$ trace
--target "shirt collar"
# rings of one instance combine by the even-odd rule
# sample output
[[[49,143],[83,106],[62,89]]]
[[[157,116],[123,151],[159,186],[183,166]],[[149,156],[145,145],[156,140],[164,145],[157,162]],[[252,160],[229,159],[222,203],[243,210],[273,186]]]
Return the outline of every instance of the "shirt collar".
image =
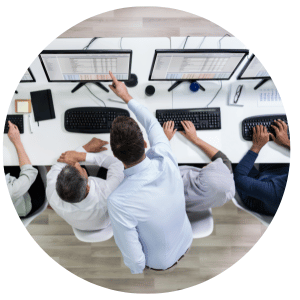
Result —
[[[147,169],[151,162],[151,160],[146,156],[144,160],[138,164],[132,167],[125,169],[124,172],[125,176],[127,176],[127,177],[143,171],[143,170]]]

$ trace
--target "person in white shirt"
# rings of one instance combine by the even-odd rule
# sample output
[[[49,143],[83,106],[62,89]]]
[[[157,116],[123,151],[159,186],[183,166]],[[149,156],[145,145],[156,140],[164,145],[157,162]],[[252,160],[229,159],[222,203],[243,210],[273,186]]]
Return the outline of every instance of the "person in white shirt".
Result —
[[[18,127],[9,121],[8,122],[9,126],[8,137],[14,145],[17,152],[20,167],[16,166],[8,166],[4,167],[6,181],[10,195],[16,210],[20,218],[28,217],[36,212],[43,204],[45,200],[45,188],[41,177],[37,169],[33,167],[21,141],[20,134]]]
[[[117,187],[123,181],[123,164],[115,157],[105,155],[103,151],[108,149],[103,146],[109,143],[93,137],[91,141],[82,147],[77,148],[76,151],[68,151],[62,154],[58,160],[57,164],[53,165],[47,176],[47,184],[46,193],[49,203],[56,213],[64,219],[68,224],[77,229],[90,231],[103,229],[110,225],[109,215],[107,209],[107,198]],[[107,176],[106,180],[96,177],[88,176],[86,170],[80,166],[79,162],[85,162],[97,165],[107,169]]]

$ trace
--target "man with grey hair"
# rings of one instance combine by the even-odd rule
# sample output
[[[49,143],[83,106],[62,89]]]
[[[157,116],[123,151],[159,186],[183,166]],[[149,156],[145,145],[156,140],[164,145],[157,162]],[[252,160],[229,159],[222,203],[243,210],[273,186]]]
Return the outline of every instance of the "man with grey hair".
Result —
[[[60,216],[69,224],[76,229],[90,231],[103,229],[110,225],[109,215],[107,209],[107,198],[117,187],[122,181],[124,177],[123,172],[124,166],[116,157],[106,155],[102,152],[108,149],[103,147],[109,143],[93,137],[91,141],[82,147],[77,148],[76,151],[68,151],[62,154],[56,163],[47,174],[47,182],[46,195],[51,206],[56,212]],[[79,162],[87,162],[101,167],[107,169],[106,180],[98,177],[88,176],[86,169],[80,166]]]

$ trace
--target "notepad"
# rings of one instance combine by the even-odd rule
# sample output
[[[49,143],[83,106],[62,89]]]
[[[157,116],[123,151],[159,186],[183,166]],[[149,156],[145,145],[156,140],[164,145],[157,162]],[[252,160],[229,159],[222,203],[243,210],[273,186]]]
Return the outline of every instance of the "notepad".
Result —
[[[18,99],[16,100],[15,101],[15,112],[18,113],[30,113],[31,111],[31,100]]]

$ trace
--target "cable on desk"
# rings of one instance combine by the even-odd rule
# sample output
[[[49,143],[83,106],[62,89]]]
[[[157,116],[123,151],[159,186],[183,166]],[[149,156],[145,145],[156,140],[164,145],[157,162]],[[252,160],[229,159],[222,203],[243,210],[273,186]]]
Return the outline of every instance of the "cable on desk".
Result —
[[[184,50],[188,39],[190,36],[187,36],[184,44],[183,48]]]
[[[218,44],[220,50],[221,47],[221,43],[222,39],[226,37],[226,36],[230,37],[230,35],[229,34],[225,34],[224,36],[223,34],[223,37],[219,39]]]
[[[87,50],[89,47],[96,39],[100,38],[102,37],[96,37],[92,38],[92,39],[87,46],[84,47],[83,50]]]
[[[199,47],[199,49],[200,49],[203,43],[206,38],[206,37],[205,35]]]
[[[213,98],[207,105],[206,107],[208,107],[215,99],[221,90],[222,88],[222,80],[220,81],[221,83],[221,85],[219,89]]]
[[[123,37],[121,37],[120,40],[120,49],[124,49],[122,47],[122,41]]]
[[[106,108],[106,105],[103,100],[96,96],[87,86],[87,84],[84,85],[92,95],[103,103]]]

